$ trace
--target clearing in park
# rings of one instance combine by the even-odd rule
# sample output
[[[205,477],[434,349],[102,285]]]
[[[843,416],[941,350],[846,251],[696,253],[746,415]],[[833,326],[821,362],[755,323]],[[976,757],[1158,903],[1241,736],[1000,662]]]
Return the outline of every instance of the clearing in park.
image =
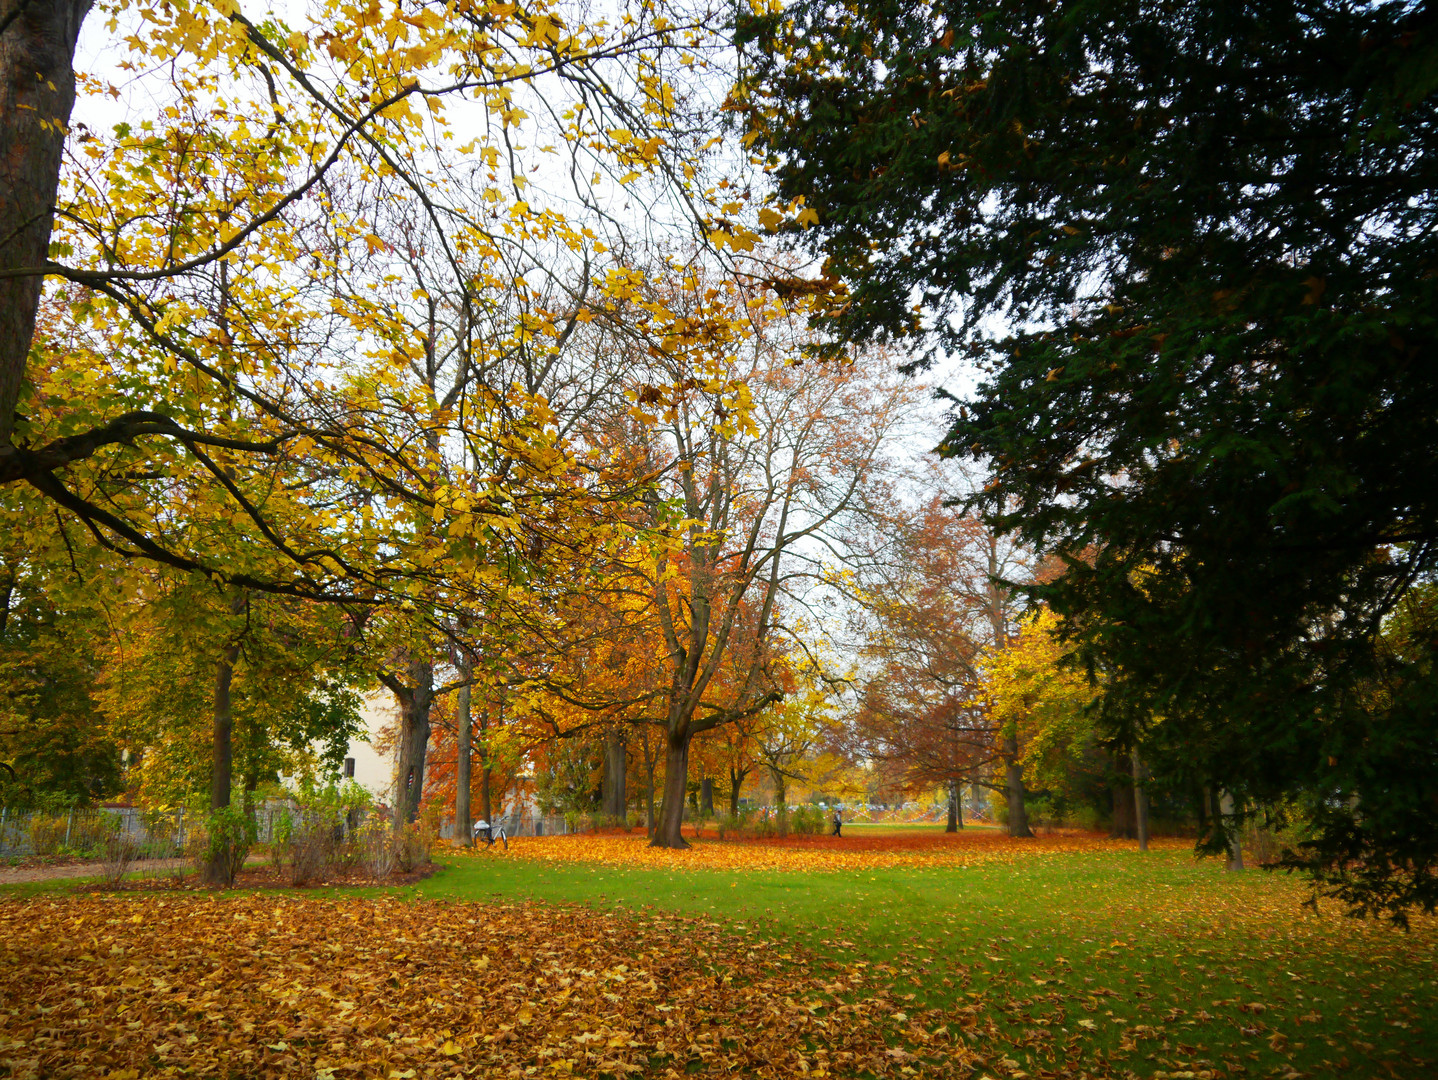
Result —
[[[828,1076],[1043,1077],[1431,1077],[1438,1068],[1433,919],[1415,917],[1409,929],[1347,918],[1330,904],[1307,907],[1301,882],[1261,871],[1227,875],[1217,861],[1194,861],[1187,841],[1156,841],[1152,851],[1079,833],[1021,842],[975,827],[954,836],[927,830],[850,827],[850,836],[765,842],[698,839],[690,852],[651,850],[640,833],[527,839],[496,851],[445,855],[436,874],[404,889],[207,892],[136,880],[117,893],[70,882],[8,887],[0,906],[0,945],[6,977],[0,989],[0,1070],[12,1077]]]

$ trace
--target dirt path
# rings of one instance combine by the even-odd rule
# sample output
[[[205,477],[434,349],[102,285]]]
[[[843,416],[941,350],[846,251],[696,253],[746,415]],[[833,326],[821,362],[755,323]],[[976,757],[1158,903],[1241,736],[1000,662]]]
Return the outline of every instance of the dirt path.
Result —
[[[96,862],[48,866],[18,867],[0,867],[0,885],[36,882],[48,880],[93,877],[100,877],[103,872],[102,865]],[[130,872],[164,870],[185,864],[187,859],[173,858],[138,860],[131,864]]]

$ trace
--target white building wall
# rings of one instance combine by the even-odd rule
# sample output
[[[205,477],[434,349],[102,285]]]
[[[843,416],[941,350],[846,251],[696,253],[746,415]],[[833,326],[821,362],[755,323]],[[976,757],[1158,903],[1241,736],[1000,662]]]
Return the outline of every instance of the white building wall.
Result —
[[[378,800],[392,806],[395,779],[396,761],[394,752],[382,754],[376,749],[382,730],[387,727],[397,734],[399,722],[398,704],[390,691],[382,689],[367,695],[361,707],[361,719],[370,741],[351,740],[345,756],[354,760],[354,781],[364,787]]]

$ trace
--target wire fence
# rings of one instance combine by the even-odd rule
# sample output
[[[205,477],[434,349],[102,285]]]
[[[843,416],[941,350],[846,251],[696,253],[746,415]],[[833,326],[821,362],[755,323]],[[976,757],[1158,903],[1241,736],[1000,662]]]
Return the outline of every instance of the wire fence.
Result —
[[[173,858],[185,853],[193,827],[203,829],[203,819],[184,809],[147,810],[139,807],[79,808],[56,812],[0,807],[0,858],[72,856],[92,857],[98,854],[106,837],[121,834],[133,843],[136,859]],[[495,826],[502,826],[510,837],[558,835],[572,831],[562,815],[544,815],[527,808],[516,808],[508,814],[496,815]],[[277,832],[303,821],[306,811],[295,803],[269,799],[254,811],[257,844],[271,844]],[[450,816],[441,821],[440,836],[446,840],[463,837],[463,828]],[[346,836],[363,824],[361,817],[343,819],[338,827]]]

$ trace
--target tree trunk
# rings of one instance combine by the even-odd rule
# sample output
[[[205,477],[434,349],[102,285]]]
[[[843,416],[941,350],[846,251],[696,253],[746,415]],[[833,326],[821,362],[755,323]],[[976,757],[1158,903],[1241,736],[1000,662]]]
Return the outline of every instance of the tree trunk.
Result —
[[[1017,734],[1010,733],[1004,737],[1003,749],[1006,777],[1006,792],[1008,812],[1008,836],[1016,838],[1030,838],[1034,835],[1029,827],[1024,802],[1026,792],[1023,784],[1022,767],[1018,760]]]
[[[627,769],[626,743],[621,732],[615,731],[607,736],[605,748],[605,774],[603,786],[603,812],[606,816],[623,819],[627,809],[626,777]]]
[[[471,788],[472,686],[463,684],[458,690],[456,706],[458,723],[456,777],[455,819],[462,846],[473,847],[473,837],[471,809]],[[458,666],[461,677],[468,678],[472,677],[472,665],[467,658],[462,658]],[[490,820],[486,814],[485,821]]]
[[[646,794],[646,835],[652,840],[656,833],[657,823],[655,804],[655,774],[657,767],[657,753],[653,754],[646,754],[646,773],[647,777]]]
[[[961,825],[961,819],[959,811],[959,788],[956,782],[951,781],[947,786],[948,802],[948,817],[945,833],[956,833]]]
[[[1240,872],[1245,869],[1243,859],[1241,837],[1238,830],[1235,801],[1231,793],[1222,790],[1219,794],[1219,826],[1223,829],[1228,846],[1227,870],[1231,872]]]
[[[93,5],[87,0],[0,0],[0,143],[0,270],[36,270],[31,275],[0,278],[0,460],[11,457],[15,414],[27,368],[46,265],[64,147],[75,97],[73,58],[82,22]]]
[[[492,823],[493,816],[491,789],[491,783],[492,765],[486,764],[482,767],[481,782],[481,811],[482,819]]]
[[[231,801],[233,750],[233,714],[231,693],[234,663],[238,657],[240,646],[238,640],[226,647],[217,668],[213,705],[212,769],[210,800],[211,811],[217,811],[227,808]],[[212,858],[207,862],[203,876],[206,884],[224,886],[233,885],[228,854],[211,846]]]
[[[788,813],[786,791],[786,777],[781,771],[771,768],[771,775],[775,788],[775,805],[777,817],[777,826],[778,836],[788,836]]]
[[[1145,784],[1147,777],[1147,771],[1139,755],[1139,751],[1135,748],[1132,753],[1132,761],[1134,781],[1136,828],[1140,852],[1147,852],[1149,845],[1149,799]]]
[[[236,641],[226,647],[217,668],[213,704],[212,770],[210,800],[211,810],[218,810],[228,807],[231,801],[233,754],[233,715],[231,691],[233,676],[233,666],[239,654],[240,644]]]
[[[742,784],[748,770],[739,770],[731,765],[729,769],[730,776],[729,815],[731,819],[737,819],[739,814],[739,801]]]
[[[1127,755],[1113,754],[1110,772],[1110,784],[1112,812],[1111,838],[1133,839],[1137,837],[1135,800],[1131,772],[1131,758]]]
[[[682,835],[682,816],[687,784],[687,761],[689,749],[689,737],[671,734],[667,740],[665,760],[666,770],[661,816],[650,845],[656,847],[685,849],[690,846]],[[650,796],[651,816],[653,783],[651,768]]]
[[[706,776],[701,779],[700,800],[700,812],[703,817],[714,817],[713,786],[713,780]]]
[[[430,734],[430,713],[434,695],[432,662],[412,659],[408,666],[409,684],[400,698],[401,712],[395,797],[394,827],[397,833],[415,819],[422,796],[427,746]]]

